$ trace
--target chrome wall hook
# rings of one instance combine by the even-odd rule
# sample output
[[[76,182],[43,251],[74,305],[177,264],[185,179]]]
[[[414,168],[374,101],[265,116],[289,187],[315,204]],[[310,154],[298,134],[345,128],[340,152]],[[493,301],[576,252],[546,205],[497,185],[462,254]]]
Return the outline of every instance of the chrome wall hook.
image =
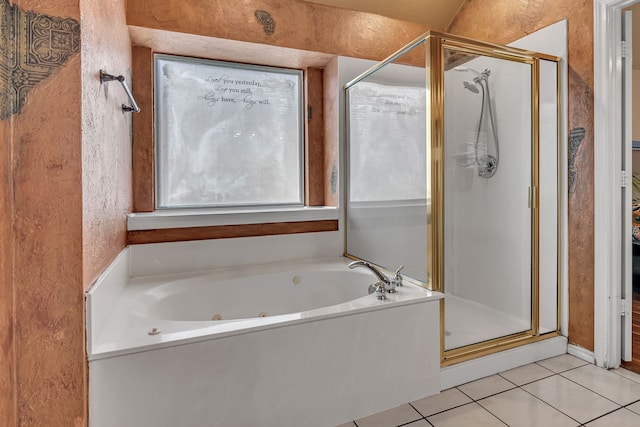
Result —
[[[140,109],[137,104],[130,90],[125,81],[124,76],[120,75],[118,76],[112,75],[100,70],[100,78],[101,84],[106,82],[113,81],[118,81],[121,85],[126,93],[132,105],[130,106],[122,104],[123,111],[128,112],[134,112],[139,113]]]

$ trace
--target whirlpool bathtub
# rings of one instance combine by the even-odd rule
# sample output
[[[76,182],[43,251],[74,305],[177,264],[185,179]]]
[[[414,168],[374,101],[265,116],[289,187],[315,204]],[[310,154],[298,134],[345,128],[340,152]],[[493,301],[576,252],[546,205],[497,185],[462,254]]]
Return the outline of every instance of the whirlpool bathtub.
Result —
[[[129,279],[115,300],[113,309],[100,326],[95,318],[88,322],[90,341],[90,426],[328,426],[335,425],[439,392],[439,294],[409,283],[381,302],[366,291],[376,278],[365,269],[348,270],[348,259],[340,258],[252,266],[203,272]],[[88,313],[101,305],[97,293],[89,297]]]

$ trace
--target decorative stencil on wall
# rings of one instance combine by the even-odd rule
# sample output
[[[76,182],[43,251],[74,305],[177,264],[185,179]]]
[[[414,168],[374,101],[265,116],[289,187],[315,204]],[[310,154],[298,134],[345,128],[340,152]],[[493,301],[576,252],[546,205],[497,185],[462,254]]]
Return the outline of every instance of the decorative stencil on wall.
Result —
[[[256,20],[263,26],[263,30],[266,35],[272,35],[275,31],[275,22],[269,12],[262,10],[256,10],[255,13]]]
[[[70,57],[79,52],[80,44],[80,25],[75,19],[54,17],[29,11],[20,10],[17,6],[10,4],[8,0],[0,0],[0,95],[0,120],[6,120],[13,114],[19,114],[25,102],[27,94],[40,82],[50,75],[54,70],[67,62]]]
[[[7,0],[0,0],[0,121],[8,118],[13,110],[13,100],[11,82],[11,74],[17,63],[16,59],[17,47],[16,39],[18,18],[18,7],[9,4]]]
[[[332,168],[331,172],[330,181],[330,185],[332,194],[336,194],[337,190],[338,178],[338,171],[335,165]]]
[[[577,175],[577,170],[575,165],[575,161],[577,154],[579,148],[584,139],[586,131],[585,128],[579,127],[581,128],[574,128],[570,130],[569,139],[569,154],[568,159],[569,177],[569,192],[570,194],[574,192],[576,179]]]

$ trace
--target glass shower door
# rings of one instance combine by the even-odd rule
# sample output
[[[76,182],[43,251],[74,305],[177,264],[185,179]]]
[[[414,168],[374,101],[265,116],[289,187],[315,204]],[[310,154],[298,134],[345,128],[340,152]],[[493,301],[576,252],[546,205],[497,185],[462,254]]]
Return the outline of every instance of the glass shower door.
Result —
[[[427,232],[429,196],[429,181],[426,171],[426,102],[424,58],[423,40],[409,46],[392,60],[373,70],[346,88],[348,123],[347,165],[346,230],[346,254],[370,262],[387,270],[390,275],[402,264],[402,274],[421,283],[427,283]]]
[[[485,56],[481,54],[444,48],[444,183],[443,187],[444,217],[444,290],[446,294],[444,314],[444,350],[448,351],[522,333],[531,333],[533,325],[535,279],[533,235],[536,231],[534,210],[536,201],[535,137],[532,124],[532,98],[533,64],[525,61]]]

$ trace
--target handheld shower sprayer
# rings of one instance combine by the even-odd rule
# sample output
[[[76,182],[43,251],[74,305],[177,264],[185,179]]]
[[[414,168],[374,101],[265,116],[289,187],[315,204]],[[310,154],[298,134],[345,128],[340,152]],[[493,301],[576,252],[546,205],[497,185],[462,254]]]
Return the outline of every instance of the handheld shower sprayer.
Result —
[[[478,167],[478,176],[485,178],[490,178],[494,176],[497,171],[499,162],[499,144],[496,125],[488,79],[491,73],[490,69],[486,69],[480,72],[469,67],[464,67],[460,66],[454,68],[455,71],[462,72],[470,72],[475,76],[472,83],[464,80],[463,84],[466,89],[476,94],[482,91],[482,102],[478,127],[476,134],[476,140],[474,145],[475,151],[475,162]],[[495,146],[495,156],[488,154],[481,156],[479,154],[479,144],[485,109],[485,102],[488,104],[487,109],[489,113],[489,122],[493,135],[493,139]]]
[[[476,76],[477,77],[481,77],[482,74],[479,72],[469,67],[459,66],[457,67],[455,67],[454,70],[460,72],[470,72]]]

